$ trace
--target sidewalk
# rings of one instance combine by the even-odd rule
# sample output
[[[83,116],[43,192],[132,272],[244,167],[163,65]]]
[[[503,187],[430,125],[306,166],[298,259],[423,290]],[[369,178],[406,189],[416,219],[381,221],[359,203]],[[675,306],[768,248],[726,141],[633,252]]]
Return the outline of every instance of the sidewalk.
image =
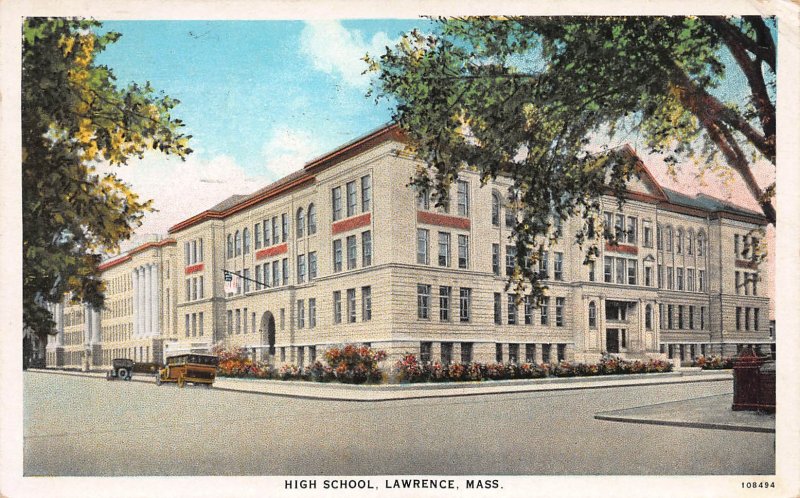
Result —
[[[269,395],[312,399],[359,402],[404,400],[428,398],[469,396],[495,394],[569,390],[698,382],[732,382],[732,371],[701,371],[694,369],[680,369],[675,372],[663,373],[614,375],[591,377],[556,378],[471,382],[443,383],[366,385],[353,385],[334,383],[229,378],[217,377],[212,388],[220,390],[246,392]],[[105,372],[83,372],[42,369],[28,369],[29,372],[90,377],[105,379]],[[132,381],[154,383],[153,375],[135,374]],[[163,385],[161,389],[176,388],[171,385]]]
[[[775,433],[775,414],[770,414],[747,411],[733,411],[731,407],[733,400],[733,394],[723,394],[679,401],[605,412],[596,413],[594,419],[622,422],[724,430]]]

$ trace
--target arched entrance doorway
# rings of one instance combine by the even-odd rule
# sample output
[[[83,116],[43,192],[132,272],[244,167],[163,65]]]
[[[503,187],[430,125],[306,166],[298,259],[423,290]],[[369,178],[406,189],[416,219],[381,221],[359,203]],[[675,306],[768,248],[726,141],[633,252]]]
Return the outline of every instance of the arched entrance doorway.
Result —
[[[267,310],[262,316],[260,328],[261,336],[261,344],[268,347],[262,350],[262,360],[268,360],[271,364],[275,353],[275,320],[273,314]]]

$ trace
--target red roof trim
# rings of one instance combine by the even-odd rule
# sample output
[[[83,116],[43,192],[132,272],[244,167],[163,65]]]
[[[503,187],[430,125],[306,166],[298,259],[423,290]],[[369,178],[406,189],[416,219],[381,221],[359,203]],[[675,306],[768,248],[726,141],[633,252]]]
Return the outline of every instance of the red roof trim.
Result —
[[[636,255],[638,254],[638,247],[631,245],[623,245],[625,244],[614,245],[609,242],[605,242],[605,250],[611,252],[615,252]]]
[[[103,263],[98,266],[98,270],[104,271],[118,265],[131,260],[133,255],[144,250],[155,247],[162,247],[168,245],[173,245],[176,243],[175,239],[168,238],[155,242],[149,242],[141,245],[127,252],[127,254],[116,259],[110,260]]]
[[[311,170],[333,165],[334,163],[343,161],[353,157],[379,144],[389,140],[406,141],[405,135],[397,124],[391,124],[373,132],[368,135],[309,162],[303,168],[307,170]]]
[[[186,275],[198,272],[203,270],[204,268],[204,264],[202,263],[198,263],[200,264],[197,264],[185,267],[185,273]]]

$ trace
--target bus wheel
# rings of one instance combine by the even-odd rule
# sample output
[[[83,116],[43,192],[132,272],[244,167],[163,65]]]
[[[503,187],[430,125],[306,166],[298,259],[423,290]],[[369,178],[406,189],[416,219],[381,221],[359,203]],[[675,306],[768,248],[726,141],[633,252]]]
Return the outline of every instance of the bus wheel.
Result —
[[[183,388],[185,385],[186,381],[184,376],[182,375],[178,377],[177,384],[179,388]]]

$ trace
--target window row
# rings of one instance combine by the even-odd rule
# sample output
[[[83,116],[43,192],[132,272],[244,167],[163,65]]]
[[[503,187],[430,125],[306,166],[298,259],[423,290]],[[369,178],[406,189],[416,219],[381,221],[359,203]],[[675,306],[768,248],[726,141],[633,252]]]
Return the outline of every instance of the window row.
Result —
[[[443,267],[452,267],[452,249],[451,234],[447,232],[438,232],[437,239],[437,265]],[[430,232],[426,229],[417,229],[417,264],[430,265],[430,257],[429,253],[430,247]],[[469,235],[457,234],[457,267],[463,269],[469,268]]]
[[[706,307],[704,306],[664,304],[659,304],[659,325],[662,330],[706,330]]]
[[[204,333],[204,316],[203,312],[195,313],[185,314],[185,337],[203,337]]]
[[[302,207],[298,208],[296,215],[296,236],[298,239],[303,238],[306,234],[313,235],[317,232],[317,221],[315,204],[311,203],[308,207],[307,211]],[[260,248],[258,234],[256,237],[256,248]],[[268,234],[265,233],[265,247],[270,244],[266,243]]]
[[[346,183],[344,188],[346,197],[344,209],[343,210],[342,187],[339,186],[332,188],[332,217],[334,222],[344,218],[353,216],[358,213],[358,202],[359,198],[358,191],[360,185],[360,201],[361,199],[360,213],[371,211],[372,187],[370,174],[360,178],[360,183],[355,180]]]
[[[472,289],[463,287],[458,288],[458,295],[454,296],[452,286],[438,286],[438,292],[439,314],[439,321],[444,322],[450,322],[454,321],[453,308],[457,304],[458,310],[457,321],[462,322],[471,322],[471,314]],[[417,284],[418,319],[431,319],[432,315],[432,300],[436,296],[432,296],[433,289],[431,285],[421,284]],[[458,303],[454,303],[454,298],[458,299]]]
[[[203,275],[198,277],[193,277],[185,279],[185,301],[193,301],[205,298],[204,297],[204,279]]]
[[[282,259],[255,265],[255,272],[253,275],[250,268],[244,268],[238,276],[234,276],[235,289],[226,288],[227,294],[237,295],[246,294],[254,290],[278,287],[282,285],[288,285],[290,276],[289,261],[287,257]],[[314,253],[314,262],[316,262],[316,254]]]
[[[758,284],[759,278],[758,273],[743,272],[735,271],[735,294],[740,294],[758,296]]]
[[[759,238],[746,235],[734,234],[734,250],[735,258],[739,260],[747,260],[752,258],[756,254],[759,243]]]
[[[744,330],[748,331],[751,330],[751,323],[752,325],[752,330],[758,331],[760,326],[760,308],[742,307],[736,307],[736,331]]]
[[[340,324],[344,320],[348,323],[355,323],[357,310],[356,288],[347,289],[345,294],[346,300],[346,314],[343,318],[342,297],[342,291],[333,291],[333,324]],[[372,316],[371,286],[365,286],[361,288],[361,321],[370,321]]]
[[[254,225],[255,243],[256,250],[262,246],[262,237],[264,247],[288,241],[289,229],[289,215],[284,213],[279,216],[275,216],[270,219],[266,219],[261,222]],[[251,233],[248,228],[244,228],[242,231],[236,230],[234,234],[228,234],[227,239],[227,259],[237,256],[249,254],[251,249]]]
[[[256,326],[256,313],[253,312],[248,315],[248,308],[240,308],[242,309],[227,310],[227,335],[235,335],[253,333],[259,332]]]
[[[524,344],[524,351],[520,351],[520,344],[513,343],[505,345],[498,342],[495,346],[495,361],[501,363],[505,361],[504,352],[507,346],[508,356],[508,363],[519,363],[522,359],[520,354],[524,352],[524,362],[529,363],[537,363],[537,344]],[[540,344],[542,360],[547,363],[555,360],[559,362],[566,360],[566,344],[555,344],[556,358],[550,358],[554,350],[551,344]],[[453,347],[456,343],[450,342],[440,342],[440,356],[439,361],[444,365],[448,365],[454,362]],[[460,351],[460,363],[465,364],[473,362],[474,343],[469,342],[458,343]],[[420,363],[426,364],[433,361],[432,351],[433,347],[433,342],[420,342]]]
[[[120,299],[112,301],[106,301],[105,307],[102,312],[102,319],[111,319],[124,316],[128,316],[132,314],[132,298],[125,299]]]
[[[298,299],[296,303],[296,321],[298,329],[303,329],[306,325],[306,300],[302,299]],[[308,304],[308,328],[315,328],[317,324],[317,314],[316,298],[310,298],[307,300]]]
[[[695,237],[694,229],[685,230],[678,227],[675,231],[672,226],[668,225],[664,227],[660,223],[657,227],[657,250],[673,251],[677,254],[681,254],[694,255],[696,242],[696,255],[701,257],[705,255],[706,251],[706,236],[704,231],[700,230]]]
[[[550,325],[551,317],[550,305],[551,301],[550,297],[546,296],[539,298],[538,302],[534,302],[534,299],[528,295],[522,297],[522,319],[519,315],[519,308],[517,300],[517,294],[506,294],[506,323],[510,325],[521,324],[531,325],[535,323],[535,319],[534,312],[537,307],[539,310],[539,323],[544,326]],[[565,323],[565,305],[566,301],[564,297],[556,297],[554,310],[555,326],[562,327]],[[501,293],[494,293],[493,306],[494,318],[494,322],[497,326],[503,324],[503,301]]]
[[[187,266],[204,261],[203,246],[203,239],[200,238],[184,242],[184,257],[185,265]]]
[[[132,279],[130,273],[127,273],[114,278],[107,281],[108,290],[108,294],[111,295],[123,292],[132,290]],[[167,274],[164,278],[169,278]]]
[[[367,267],[372,265],[372,242],[371,231],[365,231],[361,233],[361,267]],[[346,247],[346,261],[348,270],[357,268],[358,255],[357,252],[357,235],[349,235],[344,240]],[[333,260],[333,273],[341,272],[343,268],[343,239],[337,239],[332,242],[333,246],[332,254]]]
[[[457,211],[457,215],[463,217],[469,217],[470,205],[469,182],[465,180],[457,180],[456,184],[457,192],[456,197]],[[431,210],[431,191],[427,189],[419,189],[417,193],[417,208],[423,210]],[[439,210],[445,213],[450,213],[450,204],[449,199],[445,199],[440,202]]]
[[[107,326],[103,326],[103,330],[102,333],[104,342],[120,342],[129,340],[132,333],[132,323],[124,323],[122,324],[118,324]]]
[[[663,289],[694,292],[707,292],[707,279],[705,270],[696,270],[692,268],[675,268],[671,266],[658,265],[658,288]]]

